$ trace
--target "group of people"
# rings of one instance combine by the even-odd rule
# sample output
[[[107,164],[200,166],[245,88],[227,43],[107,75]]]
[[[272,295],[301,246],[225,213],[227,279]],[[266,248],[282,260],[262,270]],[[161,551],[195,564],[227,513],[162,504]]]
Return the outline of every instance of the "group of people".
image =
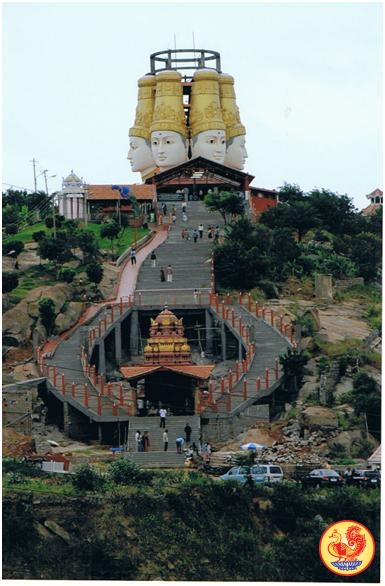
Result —
[[[172,282],[173,280],[173,270],[171,264],[168,264],[165,270],[162,266],[160,269],[160,281],[163,282]]]
[[[135,438],[136,450],[138,452],[147,452],[149,451],[150,441],[148,431],[143,431],[143,433],[138,429],[135,434]]]

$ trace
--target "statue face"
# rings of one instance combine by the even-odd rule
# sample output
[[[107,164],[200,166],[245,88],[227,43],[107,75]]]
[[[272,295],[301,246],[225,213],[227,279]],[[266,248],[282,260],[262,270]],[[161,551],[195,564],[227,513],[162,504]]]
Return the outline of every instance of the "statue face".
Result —
[[[209,160],[223,164],[225,159],[226,149],[226,142],[225,131],[221,130],[210,130],[199,133],[194,137],[193,137],[192,152],[193,157],[201,156]]]
[[[224,164],[232,168],[242,170],[244,167],[246,159],[248,156],[247,151],[245,147],[245,135],[241,135],[233,138],[228,143]]]
[[[156,166],[152,153],[150,143],[149,141],[141,137],[130,137],[130,143],[129,141],[130,148],[128,152],[127,158],[131,164],[132,172],[141,171]]]
[[[183,138],[181,134],[175,131],[153,131],[151,134],[151,146],[153,157],[157,166],[164,168],[169,168],[181,164],[187,160],[187,141]]]

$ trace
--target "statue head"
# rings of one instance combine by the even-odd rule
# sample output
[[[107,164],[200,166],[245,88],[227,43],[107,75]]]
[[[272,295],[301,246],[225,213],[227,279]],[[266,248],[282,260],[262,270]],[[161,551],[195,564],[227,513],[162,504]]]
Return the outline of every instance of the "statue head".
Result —
[[[246,141],[245,138],[245,134],[232,137],[227,141],[227,148],[224,163],[225,165],[235,169],[242,170],[244,167],[246,160],[248,156],[247,151],[245,145]]]
[[[202,156],[208,159],[223,164],[225,156],[226,138],[225,125],[223,121],[220,103],[219,86],[219,75],[217,71],[209,69],[200,69],[195,72],[191,86],[190,123],[192,157]]]
[[[156,166],[151,152],[150,133],[150,125],[152,121],[155,98],[156,77],[153,75],[147,75],[142,77],[138,81],[138,99],[134,125],[130,128],[129,133],[130,140],[129,143],[130,147],[127,157],[131,164],[132,171],[145,171]]]
[[[130,136],[129,146],[130,146],[127,156],[127,158],[130,162],[132,171],[134,172],[139,171],[143,171],[156,166],[152,152],[151,148],[151,144],[150,140],[137,136]]]
[[[216,129],[201,132],[195,135],[191,140],[192,157],[196,157],[201,156],[207,159],[223,164],[225,159],[226,149],[226,138],[225,131]]]
[[[179,165],[187,160],[188,142],[186,138],[176,131],[170,130],[159,130],[151,132],[151,143],[152,155],[157,166],[164,169],[170,168]]]
[[[240,118],[239,109],[236,102],[236,96],[234,88],[234,78],[230,75],[222,73],[219,77],[220,99],[224,123],[226,128],[227,148],[224,164],[232,168],[242,170],[244,166],[247,153],[245,146],[245,141],[246,129],[242,124]]]
[[[181,74],[174,70],[169,71],[161,71],[156,76],[157,81],[156,85],[155,104],[152,122],[150,127],[151,135],[151,146],[154,159],[156,164],[161,170],[178,165],[186,161],[188,149],[187,132],[183,101],[183,91],[181,81]]]

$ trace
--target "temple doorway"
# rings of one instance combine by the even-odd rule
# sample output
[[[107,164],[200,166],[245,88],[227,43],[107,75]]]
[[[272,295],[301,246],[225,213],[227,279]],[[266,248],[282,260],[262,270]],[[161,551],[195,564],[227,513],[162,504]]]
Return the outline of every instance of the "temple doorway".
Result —
[[[145,398],[145,404],[157,409],[162,406],[166,408],[173,415],[194,415],[194,391],[196,383],[195,379],[174,372],[166,371],[158,371],[147,376],[145,380],[144,390]]]

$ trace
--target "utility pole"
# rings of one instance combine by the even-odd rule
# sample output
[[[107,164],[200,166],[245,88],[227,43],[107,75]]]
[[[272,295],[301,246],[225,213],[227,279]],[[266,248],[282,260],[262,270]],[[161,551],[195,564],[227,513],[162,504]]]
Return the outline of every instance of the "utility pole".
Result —
[[[38,163],[38,161],[37,161],[33,158],[31,162],[32,162],[33,166],[34,182],[34,190],[36,194],[37,192],[37,185],[36,168],[36,163]]]
[[[55,213],[54,196],[52,199],[52,208],[53,228],[53,236],[56,241],[56,224]],[[48,170],[46,169],[42,172],[44,175],[47,198],[49,198],[48,186],[47,179],[47,174]],[[56,175],[52,175],[53,178]]]

